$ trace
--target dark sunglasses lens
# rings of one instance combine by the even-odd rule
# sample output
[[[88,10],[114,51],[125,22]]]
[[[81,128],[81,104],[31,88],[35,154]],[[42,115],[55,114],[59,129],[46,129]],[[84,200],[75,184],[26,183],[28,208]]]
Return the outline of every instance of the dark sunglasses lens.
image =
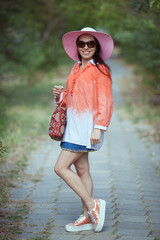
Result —
[[[96,45],[97,44],[93,41],[89,41],[88,43],[87,41],[87,46],[90,48],[94,48]]]
[[[79,40],[77,44],[79,48],[83,48],[85,46],[85,42],[81,41],[80,42]]]
[[[78,41],[77,46],[80,48],[84,48],[87,43],[88,48],[89,47],[90,48],[94,48],[96,45],[97,44],[93,41],[84,42],[82,41]]]

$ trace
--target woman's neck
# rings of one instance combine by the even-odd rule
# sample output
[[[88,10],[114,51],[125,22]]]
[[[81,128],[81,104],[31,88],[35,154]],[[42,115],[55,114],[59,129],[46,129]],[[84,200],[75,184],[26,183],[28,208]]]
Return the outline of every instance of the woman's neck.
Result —
[[[81,68],[84,68],[88,63],[91,59],[83,59],[82,57],[81,64]]]
[[[81,64],[81,68],[83,68],[87,65],[89,60],[85,59],[82,59]]]

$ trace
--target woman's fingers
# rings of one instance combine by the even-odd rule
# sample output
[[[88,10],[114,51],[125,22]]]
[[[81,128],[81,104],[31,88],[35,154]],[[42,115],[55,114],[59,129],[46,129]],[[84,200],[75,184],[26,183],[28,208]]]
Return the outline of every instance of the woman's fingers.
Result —
[[[61,91],[59,90],[53,89],[52,92],[54,94],[60,94]]]
[[[94,129],[90,139],[91,143],[91,144],[95,144],[100,143],[101,134],[101,130],[99,129]]]
[[[100,139],[97,139],[91,138],[91,144],[95,144],[100,143]]]
[[[60,91],[54,90],[53,88],[52,92],[54,96],[59,97],[60,95]]]
[[[52,92],[54,96],[59,97],[60,97],[60,95],[61,91],[65,88],[62,86],[55,86],[52,88]]]

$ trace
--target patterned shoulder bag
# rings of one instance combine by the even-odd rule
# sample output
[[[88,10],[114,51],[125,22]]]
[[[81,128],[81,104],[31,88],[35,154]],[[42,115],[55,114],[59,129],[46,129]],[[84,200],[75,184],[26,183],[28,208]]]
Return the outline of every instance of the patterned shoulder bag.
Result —
[[[49,128],[49,135],[52,139],[57,141],[61,141],[64,131],[66,123],[66,107],[61,106],[63,105],[63,100],[60,105],[57,105],[57,106],[51,117]]]

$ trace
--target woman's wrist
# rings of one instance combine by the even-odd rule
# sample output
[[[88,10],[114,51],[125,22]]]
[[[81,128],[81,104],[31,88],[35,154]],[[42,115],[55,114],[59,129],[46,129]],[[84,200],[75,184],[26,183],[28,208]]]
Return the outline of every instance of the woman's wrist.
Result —
[[[102,130],[98,128],[94,128],[94,130],[99,131],[100,131]]]

